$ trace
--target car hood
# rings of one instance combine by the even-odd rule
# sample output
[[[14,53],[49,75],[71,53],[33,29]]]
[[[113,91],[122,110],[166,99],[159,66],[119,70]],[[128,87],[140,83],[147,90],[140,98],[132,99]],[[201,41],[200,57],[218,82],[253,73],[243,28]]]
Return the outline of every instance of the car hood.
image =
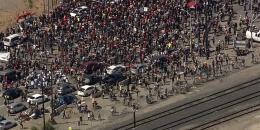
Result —
[[[75,13],[70,13],[70,16],[74,17],[78,14]]]

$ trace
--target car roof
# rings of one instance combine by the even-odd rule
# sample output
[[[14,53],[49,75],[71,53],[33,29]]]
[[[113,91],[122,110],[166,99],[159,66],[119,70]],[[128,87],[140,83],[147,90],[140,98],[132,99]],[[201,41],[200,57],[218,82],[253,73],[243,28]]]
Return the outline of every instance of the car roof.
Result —
[[[12,39],[12,38],[21,36],[21,34],[13,34],[6,37],[8,39]]]
[[[69,87],[73,87],[72,84],[68,83],[62,83],[57,87],[61,87],[61,88],[69,86]]]
[[[112,65],[107,68],[109,69],[114,69],[118,67],[122,67],[125,68],[125,66],[123,65]]]
[[[12,121],[4,120],[0,122],[1,123],[5,123],[10,122]]]
[[[38,97],[43,95],[40,94],[34,94],[30,96],[34,97]]]
[[[87,9],[89,7],[85,6],[81,6],[77,8],[83,9]]]
[[[3,92],[7,92],[14,91],[20,91],[18,92],[23,91],[19,88],[9,88]]]
[[[76,96],[72,94],[69,94],[60,96],[61,97],[76,97]]]
[[[133,66],[138,67],[145,67],[147,65],[145,64],[136,64]]]
[[[24,105],[24,104],[19,102],[15,102],[8,105],[10,106],[14,106],[20,104]]]
[[[0,75],[6,75],[7,73],[16,72],[15,70],[11,69],[5,69],[7,70],[0,71]]]
[[[90,88],[95,86],[85,85],[81,87],[81,88],[85,89]]]

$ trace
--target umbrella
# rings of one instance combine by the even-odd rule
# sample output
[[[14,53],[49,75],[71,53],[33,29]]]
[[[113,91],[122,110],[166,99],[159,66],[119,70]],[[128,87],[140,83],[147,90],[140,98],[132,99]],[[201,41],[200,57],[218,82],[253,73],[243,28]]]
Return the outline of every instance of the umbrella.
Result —
[[[186,6],[187,7],[191,9],[194,9],[198,7],[199,5],[199,3],[195,1],[191,1],[187,3]]]

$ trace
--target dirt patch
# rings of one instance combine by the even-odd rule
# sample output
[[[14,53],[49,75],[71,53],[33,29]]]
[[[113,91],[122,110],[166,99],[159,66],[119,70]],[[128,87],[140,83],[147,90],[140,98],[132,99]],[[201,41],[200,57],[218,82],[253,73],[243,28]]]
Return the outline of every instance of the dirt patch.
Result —
[[[17,17],[25,12],[31,12],[36,14],[37,15],[41,14],[44,8],[43,0],[32,0],[32,8],[29,8],[29,5],[28,0],[0,0],[0,32],[6,30],[6,28],[13,26],[16,22]]]

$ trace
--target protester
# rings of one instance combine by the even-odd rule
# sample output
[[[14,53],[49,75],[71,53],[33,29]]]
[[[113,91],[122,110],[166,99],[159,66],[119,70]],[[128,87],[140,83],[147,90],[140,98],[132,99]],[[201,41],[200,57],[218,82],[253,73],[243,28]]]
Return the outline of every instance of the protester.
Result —
[[[112,102],[117,101],[117,97],[122,98],[124,104],[131,106],[133,99],[132,92],[136,90],[137,98],[141,96],[137,86],[145,86],[147,93],[146,99],[147,103],[153,103],[152,96],[156,95],[158,100],[168,97],[168,89],[164,87],[164,94],[161,89],[170,79],[173,93],[180,89],[181,84],[180,81],[184,80],[187,84],[187,77],[191,76],[193,80],[200,78],[206,77],[206,79],[214,78],[223,74],[224,63],[231,65],[233,70],[238,61],[237,58],[229,62],[230,58],[224,58],[226,47],[230,44],[232,34],[238,33],[239,29],[249,27],[248,14],[245,15],[245,20],[241,17],[238,23],[233,20],[234,13],[232,4],[233,0],[219,1],[211,0],[197,1],[195,8],[188,7],[189,0],[136,1],[134,0],[119,0],[111,2],[106,1],[98,2],[94,1],[88,2],[81,0],[75,0],[71,1],[65,1],[51,12],[50,15],[43,14],[33,21],[31,26],[24,25],[22,30],[11,28],[7,30],[5,34],[0,33],[0,41],[5,36],[14,33],[23,32],[25,39],[21,45],[15,47],[9,48],[10,56],[9,62],[3,67],[18,70],[24,75],[23,79],[28,89],[39,89],[44,88],[46,93],[51,93],[54,85],[71,82],[70,78],[76,81],[75,85],[78,90],[84,83],[84,76],[88,74],[95,75],[102,77],[108,75],[106,71],[107,66],[121,64],[127,67],[124,73],[126,83],[118,82],[112,85],[104,82],[102,78],[98,83],[102,86],[101,96],[104,100],[108,94]],[[73,16],[70,13],[75,7],[85,6],[89,7],[83,12]],[[78,102],[77,105],[79,112],[86,112],[89,120],[89,108]],[[92,94],[92,108],[96,109],[98,105],[102,106],[102,103],[96,101],[94,95],[98,92],[96,91]],[[138,70],[136,74],[131,73],[131,69],[135,65],[144,64],[144,69]],[[88,67],[86,64],[91,61],[96,62],[105,67]],[[110,110],[112,115],[116,113],[115,105]],[[220,35],[224,35],[224,39],[216,39]],[[245,10],[247,10],[246,2],[238,1],[245,4]],[[3,81],[3,84],[10,85],[7,81]],[[67,118],[63,110],[63,118]],[[252,53],[252,62],[254,62],[254,56]],[[214,47],[216,51],[209,51]],[[246,61],[242,60],[243,67]],[[209,39],[211,31],[213,36]],[[154,83],[154,89],[150,86]]]

